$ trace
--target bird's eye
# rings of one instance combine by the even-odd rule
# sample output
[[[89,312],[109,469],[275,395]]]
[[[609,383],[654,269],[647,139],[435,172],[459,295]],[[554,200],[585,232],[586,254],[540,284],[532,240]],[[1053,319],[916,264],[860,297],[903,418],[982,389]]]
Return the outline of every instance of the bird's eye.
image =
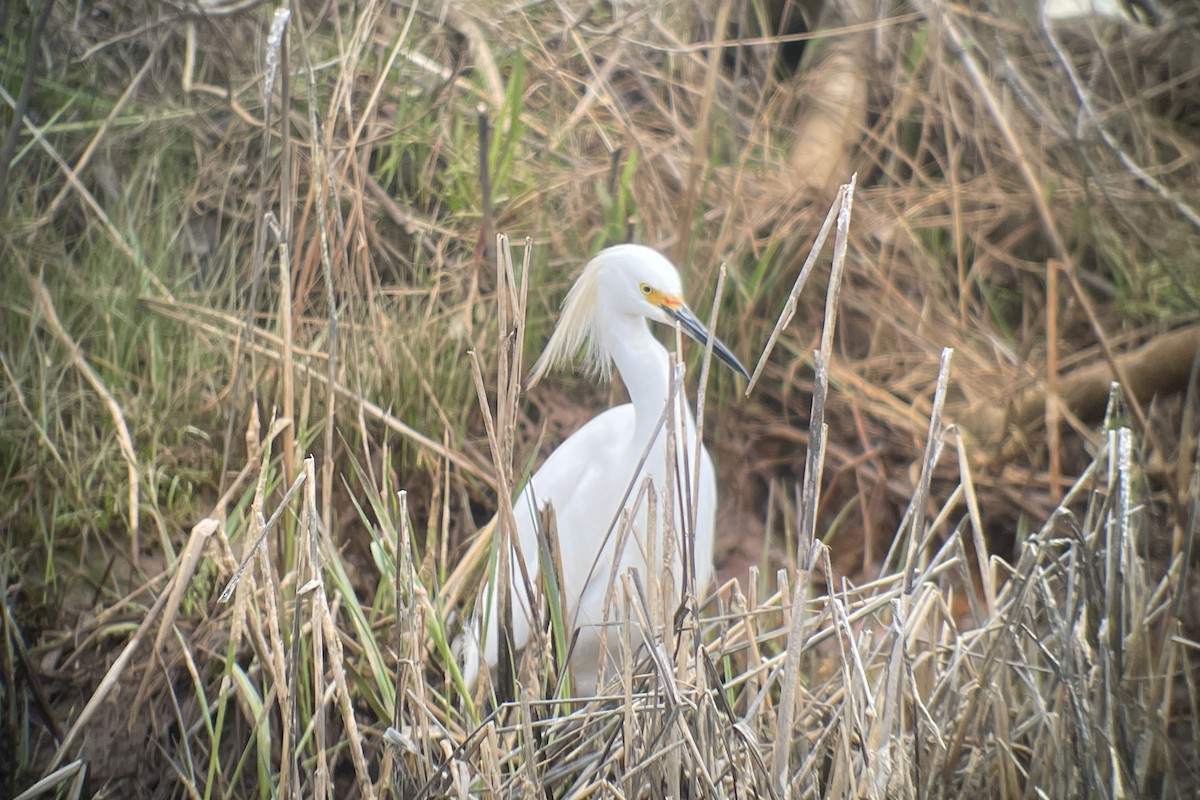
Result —
[[[652,287],[645,283],[640,284],[640,289],[643,294],[649,296],[652,291]]]

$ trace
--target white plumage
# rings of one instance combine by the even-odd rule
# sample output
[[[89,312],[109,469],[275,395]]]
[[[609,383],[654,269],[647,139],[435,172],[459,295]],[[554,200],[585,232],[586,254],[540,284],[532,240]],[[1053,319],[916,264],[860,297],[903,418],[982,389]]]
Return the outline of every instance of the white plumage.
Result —
[[[567,296],[558,325],[530,378],[531,385],[557,364],[570,361],[583,349],[587,372],[606,380],[615,363],[632,401],[600,413],[562,443],[538,469],[513,504],[517,537],[532,582],[539,585],[538,508],[549,502],[554,509],[561,552],[567,622],[580,630],[571,661],[579,694],[594,694],[600,661],[600,625],[605,622],[605,602],[614,578],[633,567],[646,582],[649,570],[664,574],[663,552],[674,552],[671,569],[676,597],[682,584],[683,520],[692,518],[685,501],[693,492],[696,464],[700,472],[694,510],[696,590],[702,592],[711,578],[717,496],[713,466],[705,448],[695,454],[696,436],[693,415],[682,387],[676,392],[676,480],[668,492],[667,426],[660,427],[640,472],[637,466],[662,417],[670,392],[670,358],[648,328],[647,321],[679,325],[684,333],[704,344],[710,334],[683,302],[680,276],[671,262],[655,250],[641,245],[620,245],[603,250],[587,266]],[[513,553],[512,581],[513,643],[518,650],[528,641],[534,616]],[[497,664],[499,634],[496,592],[484,588],[484,656],[490,666]],[[617,553],[620,523],[612,525],[632,484],[626,505],[634,520],[633,533]],[[647,526],[647,502],[637,498],[645,477],[651,478],[658,501],[658,520]],[[747,378],[746,369],[720,341],[713,341],[714,355]],[[608,648],[614,656],[617,633],[609,631]],[[677,538],[671,544],[661,541],[666,533]],[[665,507],[668,495],[674,498],[671,511]]]

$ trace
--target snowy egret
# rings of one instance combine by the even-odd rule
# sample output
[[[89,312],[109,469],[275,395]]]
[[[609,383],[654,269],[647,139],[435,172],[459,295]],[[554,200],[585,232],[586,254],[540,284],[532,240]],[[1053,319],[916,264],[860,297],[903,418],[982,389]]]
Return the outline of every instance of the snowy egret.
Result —
[[[664,524],[664,519],[694,519],[686,505],[696,486],[694,523],[695,589],[701,592],[711,578],[717,493],[712,459],[701,445],[697,458],[695,424],[683,390],[675,391],[675,441],[675,466],[668,466],[667,426],[662,422],[671,393],[671,359],[646,325],[647,320],[678,326],[687,336],[707,345],[710,333],[683,301],[679,272],[667,258],[649,247],[629,244],[605,248],[586,267],[565,300],[559,323],[531,375],[530,386],[551,368],[574,358],[582,348],[588,373],[606,380],[615,362],[632,402],[603,411],[563,442],[531,478],[514,503],[515,535],[531,581],[538,586],[540,509],[547,503],[553,508],[561,555],[564,617],[579,633],[571,659],[578,692],[591,695],[596,688],[606,601],[613,580],[633,567],[647,580],[649,567],[659,576],[664,572],[663,552],[674,552],[673,578],[677,595],[682,583],[681,540],[667,550],[662,541],[647,543],[642,534],[678,536],[683,524]],[[526,645],[534,616],[515,552],[511,551],[512,643],[518,649]],[[483,593],[484,653],[489,666],[498,663],[498,604],[493,579]],[[714,337],[713,354],[747,379],[748,372],[728,348]],[[633,522],[633,535],[624,537],[618,554],[618,535],[613,529],[623,504]],[[657,520],[648,520],[646,493],[638,491],[647,477],[652,481],[658,509]],[[666,498],[674,498],[673,509],[667,509]],[[692,472],[699,464],[699,482]]]

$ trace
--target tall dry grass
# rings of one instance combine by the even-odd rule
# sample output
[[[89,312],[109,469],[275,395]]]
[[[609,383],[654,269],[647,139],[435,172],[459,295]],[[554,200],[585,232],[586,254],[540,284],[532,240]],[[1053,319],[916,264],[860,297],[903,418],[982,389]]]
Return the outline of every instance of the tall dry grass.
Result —
[[[998,1],[977,12],[931,3],[861,19],[848,3],[814,33],[764,35],[759,7],[435,6],[201,7],[126,4],[5,11],[4,99],[8,113],[3,336],[4,742],[16,756],[0,784],[16,792],[142,796],[1051,796],[1188,796],[1197,781],[1194,548],[1198,500],[1193,389],[1146,400],[1117,356],[1195,310],[1195,153],[1189,27],[1054,29]],[[721,335],[745,355],[764,354],[749,401],[731,376],[714,374],[706,390],[706,435],[724,471],[722,533],[734,579],[675,608],[653,575],[622,581],[612,641],[625,657],[605,697],[569,700],[557,682],[566,630],[528,650],[501,704],[461,682],[451,645],[488,549],[475,537],[548,447],[620,392],[569,378],[522,398],[522,366],[545,338],[560,296],[588,252],[631,237],[663,247],[685,269],[695,308],[719,302]],[[1118,365],[1108,417],[1092,424],[1055,405],[1053,386],[1088,355]],[[1027,389],[1071,425],[1015,424]],[[782,42],[815,40],[796,67],[776,63]],[[499,232],[533,240],[511,256]],[[852,205],[835,189],[857,171]],[[835,242],[813,246],[825,218]]]

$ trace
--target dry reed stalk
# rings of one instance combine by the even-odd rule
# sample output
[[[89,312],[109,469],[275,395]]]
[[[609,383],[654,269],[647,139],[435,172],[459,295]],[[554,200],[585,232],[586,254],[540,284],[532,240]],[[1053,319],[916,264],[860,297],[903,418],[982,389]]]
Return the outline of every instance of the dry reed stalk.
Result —
[[[84,356],[82,349],[65,329],[57,313],[54,302],[41,278],[27,271],[26,275],[41,322],[66,350],[73,366],[97,394],[107,410],[116,430],[118,445],[126,467],[128,482],[128,520],[130,540],[130,558],[135,567],[140,564],[140,483],[138,461],[122,408],[99,375]]]
[[[292,614],[293,622],[291,664],[292,668],[288,686],[291,691],[289,721],[294,749],[300,740],[299,704],[295,695],[299,681],[299,668],[304,659],[300,651],[301,639],[301,597],[311,592],[313,597],[310,606],[312,708],[319,711],[313,717],[313,740],[316,753],[316,767],[313,775],[312,796],[319,798],[330,798],[334,793],[327,755],[329,743],[324,705],[326,693],[326,659],[324,614],[328,613],[323,572],[321,568],[319,510],[316,497],[317,479],[312,455],[304,460],[307,487],[298,529],[306,548],[297,547],[297,560],[295,602]],[[298,799],[301,795],[298,747],[293,753],[289,766],[293,774],[292,789]],[[309,578],[303,585],[298,583],[306,570]],[[351,745],[361,751],[361,744],[356,742]]]
[[[748,397],[755,386],[780,336],[790,323],[796,312],[798,298],[816,264],[829,233],[833,228],[845,193],[840,192],[831,205],[823,223],[811,247],[804,263],[788,295],[787,300],[767,341],[745,390],[744,396]]]
[[[693,134],[691,159],[684,185],[684,193],[675,226],[680,235],[675,248],[675,264],[686,264],[690,254],[694,212],[701,188],[702,180],[710,162],[708,150],[710,119],[717,92],[717,84],[723,48],[721,46],[727,31],[733,0],[721,0],[713,28],[716,39],[715,46],[708,53],[704,82],[701,91],[701,103]]]
[[[804,604],[809,587],[808,580],[815,561],[816,521],[828,428],[825,422],[825,402],[828,385],[827,365],[832,358],[832,342],[841,282],[847,250],[846,246],[856,181],[852,176],[850,183],[843,187],[833,205],[838,208],[834,252],[826,301],[826,314],[820,349],[814,353],[814,386],[810,424],[810,440],[801,505],[802,517],[797,533],[797,570],[791,605],[792,620],[789,631],[772,760],[772,773],[775,793],[786,795],[796,706],[796,692],[805,619]],[[794,306],[796,294],[803,284],[802,278],[797,280],[776,330],[787,324],[785,318]],[[814,246],[810,258],[820,251]],[[802,762],[806,755],[802,750],[799,756]]]
[[[323,125],[317,114],[320,105],[317,94],[318,81],[310,58],[310,51],[301,26],[302,54],[307,75],[307,94],[310,131],[326,133],[324,137],[312,136],[310,140],[312,190],[317,214],[317,238],[326,306],[326,386],[334,386],[339,370],[339,318],[341,313],[334,278],[331,228],[336,223],[337,240],[344,245],[347,240],[344,221],[337,214],[339,200],[330,167],[332,145],[328,123]],[[323,426],[321,521],[326,531],[333,526],[333,497],[335,452],[334,447],[336,399],[333,393],[326,393]],[[290,181],[289,132],[291,127],[285,119],[282,136],[283,149],[281,195],[289,220],[293,220],[295,200]],[[289,84],[286,75],[281,83],[281,103],[285,109],[291,107],[288,100]],[[286,64],[287,42],[286,31],[281,41]],[[349,259],[343,251],[341,263],[349,263]],[[364,10],[364,19],[370,19],[370,11]]]
[[[515,556],[526,597],[538,597],[533,590],[536,576],[531,573],[526,555],[522,553],[519,540],[515,538],[516,526],[512,503],[514,436],[520,394],[521,348],[524,336],[526,282],[516,287],[508,238],[501,233],[497,238],[496,253],[498,324],[497,405],[493,413],[487,393],[477,351],[470,351],[472,372],[493,458],[499,506],[494,528],[499,532],[495,580],[489,582],[489,590],[496,593],[499,618],[500,690],[504,697],[515,697],[512,670],[515,652],[511,637],[512,624],[511,587],[512,566],[509,559]],[[522,272],[524,282],[528,279],[530,247],[527,240]],[[532,628],[535,633],[541,628],[535,624]]]
[[[1061,458],[1061,411],[1059,395],[1058,336],[1058,309],[1059,301],[1058,282],[1059,262],[1052,259],[1047,262],[1046,327],[1046,383],[1047,389],[1045,415],[1049,464],[1049,491],[1051,500],[1057,503],[1061,498],[1062,489]]]
[[[279,322],[283,343],[280,368],[282,416],[292,423],[283,433],[282,452],[285,482],[291,484],[299,473],[296,439],[297,423],[295,406],[293,314],[294,310],[292,290],[295,280],[290,255],[294,247],[295,219],[295,191],[293,187],[290,110],[292,106],[291,87],[291,67],[288,44],[289,9],[281,7],[274,14],[264,56],[268,74],[275,70],[278,76],[280,115],[282,121],[279,132],[280,144],[279,158],[278,217],[279,229],[276,235],[279,261]],[[273,92],[269,81],[265,81],[265,108],[270,109]],[[288,548],[281,536],[276,550],[283,560]],[[271,131],[269,124],[264,130],[264,144],[270,145]],[[264,157],[264,185],[267,172],[267,161]]]

